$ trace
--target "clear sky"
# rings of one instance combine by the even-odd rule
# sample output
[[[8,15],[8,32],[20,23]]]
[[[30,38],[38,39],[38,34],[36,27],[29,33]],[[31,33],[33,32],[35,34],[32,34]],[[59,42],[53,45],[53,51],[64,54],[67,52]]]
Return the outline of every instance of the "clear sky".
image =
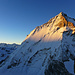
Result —
[[[75,18],[75,0],[0,0],[0,43],[21,43],[30,32],[37,26],[39,26],[45,23],[51,18],[55,16],[61,12],[63,12],[70,16],[70,17]]]

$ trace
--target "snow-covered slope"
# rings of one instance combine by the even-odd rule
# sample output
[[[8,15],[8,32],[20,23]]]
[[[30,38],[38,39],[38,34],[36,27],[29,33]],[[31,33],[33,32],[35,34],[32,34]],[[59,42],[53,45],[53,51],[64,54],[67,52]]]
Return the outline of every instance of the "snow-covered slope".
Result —
[[[16,44],[12,44],[0,43],[0,68],[4,62],[14,50],[15,50],[20,46]]]
[[[70,73],[74,74],[74,72],[69,72],[65,66],[67,65],[63,62],[69,61],[69,59],[73,60],[74,62],[75,56],[75,23],[74,19],[73,19],[69,17],[65,14],[62,12],[60,13],[56,16],[51,19],[46,23],[40,26],[37,26],[26,38],[22,43],[20,47],[17,50],[12,53],[5,63],[0,69],[0,74],[5,75],[62,75],[60,74],[65,75],[71,75]]]

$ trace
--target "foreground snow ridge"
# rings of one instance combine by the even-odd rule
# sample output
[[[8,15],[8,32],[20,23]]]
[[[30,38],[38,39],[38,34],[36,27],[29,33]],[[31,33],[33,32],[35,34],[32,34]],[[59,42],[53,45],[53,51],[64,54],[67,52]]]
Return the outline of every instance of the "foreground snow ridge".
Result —
[[[60,13],[51,19],[46,23],[40,26],[37,26],[26,38],[22,43],[20,47],[10,55],[8,59],[5,61],[2,67],[0,67],[0,74],[3,75],[74,75],[75,71],[74,60],[75,62],[75,19],[73,18],[68,17],[67,15],[62,12]],[[67,67],[70,68],[67,64],[66,62],[69,62],[70,60],[72,61],[71,64],[73,61],[72,72],[69,68],[68,70]]]

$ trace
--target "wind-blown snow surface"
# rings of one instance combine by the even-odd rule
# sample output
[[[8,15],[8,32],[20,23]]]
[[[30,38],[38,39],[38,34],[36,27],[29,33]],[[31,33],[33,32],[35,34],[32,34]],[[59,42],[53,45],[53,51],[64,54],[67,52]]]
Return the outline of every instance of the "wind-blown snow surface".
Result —
[[[12,53],[5,63],[5,65],[3,65],[0,69],[0,74],[3,75],[55,75],[53,74],[46,74],[46,70],[48,70],[48,66],[54,61],[58,61],[62,63],[64,65],[63,61],[64,62],[69,60],[69,58],[73,60],[74,62],[75,54],[75,33],[74,28],[75,28],[74,26],[75,22],[74,20],[72,24],[70,21],[71,19],[66,15],[63,13],[61,13],[59,14],[53,18],[51,19],[46,23],[42,25],[35,28],[26,38],[18,49]],[[66,72],[61,71],[61,73],[59,69],[59,75],[63,72],[64,75],[71,75],[70,73],[74,74],[74,72],[72,72],[68,71],[66,67],[65,68],[64,67],[65,71]],[[58,75],[57,71],[56,74],[57,75]],[[63,65],[59,66],[62,67],[62,66]],[[69,20],[69,23],[68,21]]]

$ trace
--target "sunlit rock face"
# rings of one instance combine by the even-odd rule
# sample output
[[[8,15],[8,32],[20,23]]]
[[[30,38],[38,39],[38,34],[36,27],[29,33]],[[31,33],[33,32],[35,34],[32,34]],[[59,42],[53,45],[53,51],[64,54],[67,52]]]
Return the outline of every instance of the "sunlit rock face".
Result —
[[[69,59],[72,59],[73,62],[75,58],[75,23],[74,19],[69,17],[65,14],[62,12],[60,13],[51,19],[46,23],[40,26],[38,26],[28,35],[27,36],[24,41],[23,41],[21,45],[16,51],[11,54],[7,62],[5,62],[5,64],[0,69],[0,73],[3,73],[3,75],[7,75],[5,74],[12,75],[37,75],[35,74],[40,75],[69,75],[74,74],[74,72],[70,73],[66,68],[64,64],[64,62],[69,61]],[[48,67],[50,66],[52,65],[52,67]],[[56,66],[57,64],[58,66],[58,67]],[[55,69],[56,67],[56,71]],[[74,68],[73,69],[74,71]]]

